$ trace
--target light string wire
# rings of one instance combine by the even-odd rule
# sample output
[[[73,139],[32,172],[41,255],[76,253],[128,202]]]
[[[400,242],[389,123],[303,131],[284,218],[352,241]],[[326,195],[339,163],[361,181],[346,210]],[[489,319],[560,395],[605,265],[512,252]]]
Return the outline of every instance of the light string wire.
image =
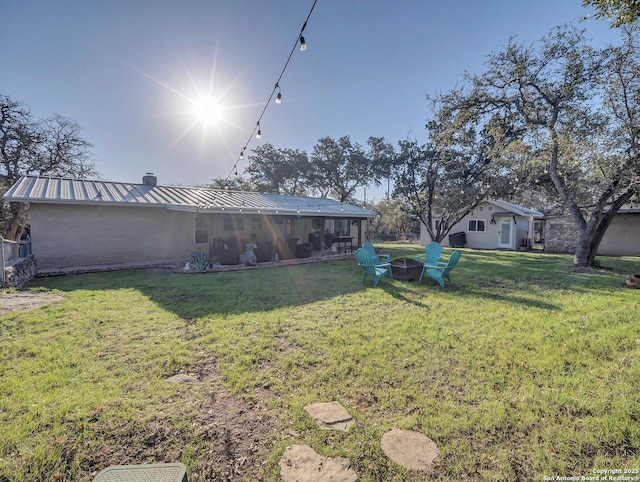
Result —
[[[310,17],[316,5],[317,0],[314,0],[313,4],[306,18],[282,70],[260,115],[247,141],[241,151],[231,170],[224,181],[225,185],[234,172],[237,176],[237,168],[239,163],[243,158],[245,151],[257,132],[255,131],[260,131],[260,123],[265,113],[271,102],[276,90],[280,90],[280,86],[279,84],[282,78],[299,43],[304,42],[303,33],[306,27]]]

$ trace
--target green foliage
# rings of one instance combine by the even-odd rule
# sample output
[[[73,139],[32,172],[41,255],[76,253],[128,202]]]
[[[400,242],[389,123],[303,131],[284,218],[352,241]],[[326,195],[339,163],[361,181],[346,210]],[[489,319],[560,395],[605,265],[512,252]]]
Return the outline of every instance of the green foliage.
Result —
[[[636,23],[640,16],[640,2],[637,0],[583,0],[583,6],[594,6],[598,11],[595,18],[606,18],[612,21],[610,26],[615,27]]]
[[[453,274],[454,285],[443,290],[428,280],[420,285],[394,280],[375,288],[360,285],[361,276],[353,260],[191,276],[155,270],[78,275],[35,280],[31,289],[55,291],[66,299],[49,307],[4,315],[0,323],[0,479],[12,481],[69,480],[89,482],[97,469],[117,463],[180,460],[188,465],[190,481],[223,479],[210,452],[228,427],[208,417],[223,413],[232,402],[258,414],[261,422],[248,426],[245,439],[254,440],[260,427],[268,427],[268,437],[243,454],[232,439],[232,456],[250,456],[244,467],[261,467],[246,480],[280,481],[277,461],[287,445],[305,442],[324,455],[348,457],[361,481],[484,480],[542,480],[544,476],[589,476],[594,468],[638,468],[640,400],[640,351],[637,332],[638,292],[621,286],[627,274],[640,272],[639,258],[602,258],[602,270],[573,270],[570,256],[540,253],[465,251]],[[409,473],[393,463],[380,451],[380,437],[391,428],[418,430],[437,442],[441,461],[431,474]],[[319,430],[302,408],[310,402],[338,400],[353,416],[357,424],[346,434]],[[188,385],[168,384],[165,379],[176,373],[200,373],[201,382]],[[421,254],[421,245],[382,245],[396,257]],[[215,387],[225,387],[226,393],[211,393]]]
[[[310,157],[311,161],[308,182],[310,188],[320,193],[323,198],[330,195],[342,202],[347,202],[355,193],[356,188],[379,182],[373,174],[373,163],[360,144],[351,142],[350,136],[344,136],[336,140],[326,136],[319,139],[314,147]]]
[[[358,187],[380,184],[380,179],[384,177],[390,178],[395,156],[393,147],[382,138],[371,137],[366,141],[370,148],[367,153],[360,144],[352,142],[348,135],[336,140],[328,136],[320,138],[314,147],[310,157],[304,150],[285,148],[277,148],[270,144],[264,144],[252,150],[252,154],[248,158],[249,164],[245,171],[248,176],[238,176],[237,170],[235,177],[228,179],[215,179],[207,187],[218,189],[246,190],[293,195],[303,195],[310,194],[333,198],[343,202],[354,202],[355,192]]]
[[[196,271],[201,272],[205,271],[210,265],[210,263],[208,257],[206,253],[201,253],[201,254],[195,257],[192,263],[196,269]]]
[[[575,254],[575,265],[592,266],[601,239],[618,209],[640,190],[640,147],[637,128],[640,110],[638,67],[640,63],[640,47],[637,28],[624,29],[621,46],[592,46],[581,32],[570,26],[557,28],[534,44],[525,45],[512,38],[504,49],[490,56],[484,73],[464,76],[466,85],[438,97],[433,133],[437,142],[458,144],[470,133],[477,133],[495,173],[501,173],[500,192],[510,192],[514,197],[533,190],[541,193],[540,199],[553,197],[573,218],[580,237]],[[588,212],[583,209],[586,205],[593,206]]]
[[[404,237],[411,232],[416,232],[420,229],[409,213],[409,209],[396,199],[386,199],[373,206],[378,215],[371,225],[372,231],[369,235],[399,235],[399,239]]]
[[[291,195],[304,195],[306,190],[305,181],[308,177],[310,166],[306,152],[296,149],[279,149],[268,143],[257,147],[249,157],[249,164],[246,170],[250,177],[250,182],[256,191],[262,192],[277,193]]]

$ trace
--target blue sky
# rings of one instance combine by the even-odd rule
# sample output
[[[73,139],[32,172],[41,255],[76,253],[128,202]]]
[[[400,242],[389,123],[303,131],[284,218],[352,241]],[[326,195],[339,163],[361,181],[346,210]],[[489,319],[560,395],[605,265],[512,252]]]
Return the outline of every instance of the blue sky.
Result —
[[[83,137],[93,144],[94,163],[104,179],[137,183],[146,172],[156,173],[160,184],[198,185],[230,174],[242,147],[247,143],[312,5],[312,0],[0,0],[2,59],[0,63],[0,91],[26,104],[37,118],[56,113],[76,120],[83,128]],[[578,23],[579,18],[593,13],[575,0],[318,0],[304,33],[309,49],[304,53],[296,50],[280,83],[283,103],[269,105],[261,121],[262,140],[250,140],[248,150],[263,142],[310,151],[320,137],[350,135],[352,140],[365,146],[368,136],[382,136],[392,143],[408,138],[426,142],[427,94],[447,91],[460,82],[464,71],[481,72],[487,55],[500,50],[512,35],[527,44],[547,34],[555,26],[573,21],[586,29],[595,42],[616,42],[619,34],[605,22],[592,19]],[[200,98],[209,94],[218,104],[218,121],[201,122],[194,111]],[[366,197],[381,200],[384,191],[370,189]],[[246,167],[246,159],[237,165],[240,172]]]

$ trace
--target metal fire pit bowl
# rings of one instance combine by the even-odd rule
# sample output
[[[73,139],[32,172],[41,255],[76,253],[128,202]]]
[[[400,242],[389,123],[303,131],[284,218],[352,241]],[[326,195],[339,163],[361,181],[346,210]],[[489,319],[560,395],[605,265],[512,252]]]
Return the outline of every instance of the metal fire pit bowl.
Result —
[[[390,264],[393,277],[400,280],[411,281],[419,279],[424,264],[411,258],[399,258],[391,261]]]

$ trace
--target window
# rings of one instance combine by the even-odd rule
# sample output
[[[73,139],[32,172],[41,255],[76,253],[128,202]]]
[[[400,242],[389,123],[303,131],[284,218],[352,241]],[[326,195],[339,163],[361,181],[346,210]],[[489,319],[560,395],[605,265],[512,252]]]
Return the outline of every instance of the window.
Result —
[[[225,227],[223,227],[224,231],[229,231],[233,232],[238,231],[244,231],[244,218],[236,217],[225,217],[223,222]]]
[[[348,219],[336,219],[334,223],[335,225],[335,233],[339,236],[346,236],[350,235],[350,224]]]
[[[481,207],[478,207],[479,212],[483,212],[484,210],[484,206],[479,206]]]
[[[491,211],[489,212],[493,211],[493,206],[487,206],[487,211]]]
[[[263,221],[261,217],[257,216],[253,216],[252,218],[251,216],[251,231],[263,231]]]
[[[194,225],[194,233],[195,243],[208,243],[208,218],[204,216],[195,216]]]
[[[481,220],[471,219],[468,222],[468,231],[471,232],[485,232],[485,220]]]

